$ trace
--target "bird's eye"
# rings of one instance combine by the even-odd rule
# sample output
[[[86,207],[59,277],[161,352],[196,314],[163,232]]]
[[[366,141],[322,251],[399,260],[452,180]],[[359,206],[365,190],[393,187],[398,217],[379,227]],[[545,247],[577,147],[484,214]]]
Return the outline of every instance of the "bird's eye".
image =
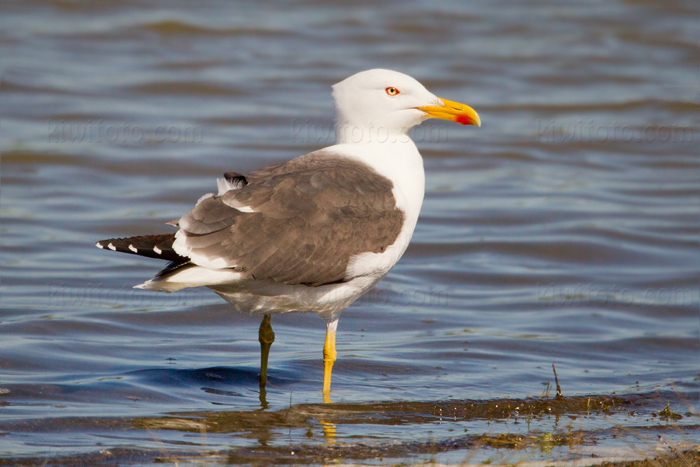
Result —
[[[386,89],[386,93],[390,96],[395,96],[399,94],[400,92],[397,88],[393,87],[387,87]]]

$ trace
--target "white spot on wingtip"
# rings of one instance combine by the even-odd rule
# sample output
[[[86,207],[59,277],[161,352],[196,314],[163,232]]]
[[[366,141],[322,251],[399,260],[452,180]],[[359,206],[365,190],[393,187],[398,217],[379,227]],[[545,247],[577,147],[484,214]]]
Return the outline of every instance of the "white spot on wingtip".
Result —
[[[116,251],[116,248],[111,242],[108,244],[108,248],[113,251]]]
[[[154,246],[153,249],[154,252],[160,255],[161,253],[162,255],[162,250],[156,246]]]
[[[95,245],[97,247],[101,249],[104,249],[104,247],[100,242],[96,242]]]
[[[256,211],[249,206],[242,206],[240,207],[235,207],[238,211],[246,213],[255,213]]]
[[[138,253],[138,249],[137,248],[132,245],[134,244],[131,244],[128,246],[129,250],[130,250],[135,253]]]

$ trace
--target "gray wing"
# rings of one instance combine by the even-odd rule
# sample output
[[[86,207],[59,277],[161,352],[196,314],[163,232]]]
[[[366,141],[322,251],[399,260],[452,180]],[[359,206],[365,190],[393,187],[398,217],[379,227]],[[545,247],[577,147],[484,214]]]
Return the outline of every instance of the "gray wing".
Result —
[[[247,184],[218,196],[203,197],[194,209],[178,220],[180,229],[176,235],[175,251],[201,266],[216,268],[232,268],[252,279],[269,279],[289,284],[302,284],[315,286],[348,280],[346,272],[350,257],[365,252],[379,253],[395,242],[403,226],[404,213],[396,207],[392,182],[363,163],[317,151],[291,161],[254,172],[246,177]]]

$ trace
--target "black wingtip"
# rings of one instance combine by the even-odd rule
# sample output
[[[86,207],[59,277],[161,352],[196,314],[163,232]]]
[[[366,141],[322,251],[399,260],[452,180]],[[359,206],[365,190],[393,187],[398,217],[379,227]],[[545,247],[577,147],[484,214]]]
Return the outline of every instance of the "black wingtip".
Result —
[[[114,251],[165,260],[180,262],[189,260],[174,251],[173,247],[174,239],[174,234],[165,234],[161,235],[153,235],[139,236],[101,240],[95,243],[96,248],[107,249]]]
[[[248,182],[245,176],[239,173],[235,172],[224,172],[224,178],[235,188],[240,188],[247,185]]]

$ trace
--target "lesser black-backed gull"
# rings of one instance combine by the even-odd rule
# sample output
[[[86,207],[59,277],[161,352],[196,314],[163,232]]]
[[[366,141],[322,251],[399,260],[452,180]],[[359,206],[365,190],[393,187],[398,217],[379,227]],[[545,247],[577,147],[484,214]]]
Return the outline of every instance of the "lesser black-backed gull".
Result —
[[[436,97],[415,79],[394,71],[376,69],[358,73],[333,86],[336,111],[337,144],[245,175],[227,173],[218,182],[218,193],[202,196],[193,209],[172,224],[178,228],[177,233],[103,240],[95,244],[101,248],[171,261],[156,277],[136,287],[149,290],[171,292],[190,287],[206,286],[241,310],[265,315],[259,331],[261,347],[261,389],[266,385],[269,348],[275,339],[270,323],[270,314],[290,312],[315,312],[325,320],[327,329],[323,353],[324,373],[323,394],[329,394],[332,366],[336,359],[335,340],[338,319],[342,311],[384,277],[404,253],[412,236],[424,196],[424,170],[421,156],[408,134],[409,129],[431,117],[480,126],[479,115],[468,106]]]

